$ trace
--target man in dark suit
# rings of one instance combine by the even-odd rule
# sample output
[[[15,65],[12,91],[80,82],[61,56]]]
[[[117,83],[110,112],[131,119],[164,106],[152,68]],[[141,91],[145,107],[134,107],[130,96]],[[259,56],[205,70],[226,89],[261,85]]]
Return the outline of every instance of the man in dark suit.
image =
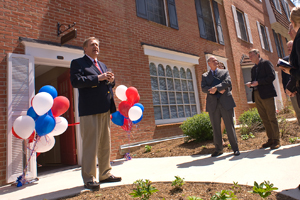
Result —
[[[83,45],[85,55],[84,57],[72,60],[70,70],[70,79],[73,87],[78,88],[79,94],[79,106],[80,126],[80,130],[82,138],[82,176],[85,188],[95,190],[99,190],[100,186],[99,182],[113,182],[121,181],[121,177],[115,177],[110,172],[111,168],[110,161],[111,142],[110,139],[110,113],[116,112],[112,89],[115,85],[114,80],[114,75],[112,72],[108,72],[105,64],[97,60],[99,53],[99,40],[93,37],[86,39]],[[99,183],[96,179],[96,175],[97,167],[96,158],[98,159]]]
[[[249,57],[252,62],[256,64],[252,67],[251,72],[251,82],[246,83],[247,86],[253,88],[252,95],[252,99],[255,103],[259,114],[261,118],[267,133],[268,141],[262,145],[262,148],[270,147],[272,149],[276,149],[280,147],[280,136],[277,118],[276,115],[275,101],[274,97],[277,96],[275,88],[273,82],[275,79],[275,72],[272,64],[270,61],[260,58],[260,52],[256,49],[252,49],[249,53]]]
[[[297,100],[297,94],[296,87],[292,87],[296,85],[296,80],[293,78],[291,78],[291,75],[286,73],[283,70],[282,72],[282,82],[284,89],[286,93],[290,98],[292,103],[292,105],[295,111],[298,122],[299,124],[300,122],[300,109]],[[290,40],[287,44],[287,50],[289,55],[282,59],[289,62],[289,58],[292,50],[293,44],[293,40]]]
[[[213,56],[208,58],[207,62],[211,70],[207,72],[202,75],[201,87],[203,92],[207,93],[206,104],[206,110],[209,114],[211,123],[213,128],[215,151],[211,156],[214,157],[221,155],[223,152],[222,138],[221,127],[221,117],[223,118],[225,125],[229,141],[234,152],[234,155],[240,155],[237,142],[233,119],[234,115],[234,107],[236,106],[231,93],[231,79],[228,70],[224,69],[218,69],[219,61]]]

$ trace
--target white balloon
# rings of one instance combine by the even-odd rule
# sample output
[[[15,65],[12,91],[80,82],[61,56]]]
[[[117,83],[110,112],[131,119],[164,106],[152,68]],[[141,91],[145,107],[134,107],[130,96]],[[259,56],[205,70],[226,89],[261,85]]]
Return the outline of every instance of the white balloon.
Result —
[[[131,121],[135,121],[139,119],[140,119],[141,115],[142,117],[143,112],[141,108],[137,106],[132,106],[129,110],[128,114],[129,118]]]
[[[122,101],[126,101],[127,99],[126,93],[127,87],[124,85],[119,85],[116,89],[116,96]]]
[[[55,143],[55,138],[52,136],[45,135],[45,136],[40,137],[37,142],[36,145],[36,152],[41,153],[42,153],[46,152],[50,150],[54,147]]]
[[[13,124],[13,128],[16,134],[20,137],[24,139],[26,139],[31,135],[35,128],[35,122],[32,117],[25,115],[27,116],[20,116],[15,120]]]
[[[54,131],[52,131],[47,135],[56,136],[57,136],[65,132],[68,127],[68,121],[63,117],[57,117],[55,118],[56,124],[53,130]]]
[[[33,99],[32,102],[32,106],[34,110],[39,116],[43,115],[48,112],[51,108],[53,104],[53,98],[49,93],[45,92],[41,92],[37,94],[36,94]]]

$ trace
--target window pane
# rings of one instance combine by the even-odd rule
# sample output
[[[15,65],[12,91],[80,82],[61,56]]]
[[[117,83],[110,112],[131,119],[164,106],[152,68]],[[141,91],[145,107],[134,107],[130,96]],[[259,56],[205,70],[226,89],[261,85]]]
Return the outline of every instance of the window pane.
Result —
[[[181,81],[182,85],[182,90],[184,91],[188,91],[187,85],[187,81],[185,80],[183,80]]]
[[[264,43],[265,49],[269,51],[269,46],[267,40],[266,32],[265,31],[265,27],[261,25],[260,28],[261,26],[261,31]]]
[[[197,114],[197,110],[196,105],[192,105],[191,107],[192,111],[191,115],[192,113],[192,117],[193,116]]]
[[[189,104],[189,97],[188,93],[183,93],[184,104]]]
[[[247,36],[245,25],[243,13],[242,13],[237,10],[237,14],[239,25],[240,30],[241,32],[241,36],[243,40],[248,41]]]
[[[173,72],[175,78],[180,78],[179,75],[179,71],[177,67],[174,67]]]
[[[152,90],[158,90],[158,84],[157,77],[151,77],[151,86]]]
[[[155,105],[154,110],[155,120],[162,119],[161,112],[161,108],[160,107],[156,107]]]
[[[189,91],[194,91],[193,85],[193,81],[188,81],[188,87]]]
[[[170,106],[171,112],[171,118],[177,118],[177,111],[176,106]]]
[[[192,104],[196,104],[195,98],[195,94],[193,93],[189,93],[190,99],[190,103]]]
[[[167,90],[166,83],[166,79],[164,78],[159,78],[159,86],[160,90]]]
[[[166,67],[166,76],[169,77],[173,77],[171,68],[168,64]]]
[[[159,92],[152,91],[154,92],[152,92],[153,98],[153,104],[156,105],[160,104],[160,101]]]
[[[178,109],[178,114],[179,118],[184,117],[184,115],[183,106],[179,106],[177,107]]]
[[[156,67],[154,63],[150,63],[149,68],[150,66],[150,75],[157,76],[157,72]]]
[[[161,104],[168,104],[168,99],[167,92],[160,92],[161,98]]]
[[[168,90],[170,91],[171,89],[173,92],[174,88],[174,84],[173,79],[168,78],[167,81]]]
[[[187,79],[186,78],[186,74],[184,69],[182,67],[180,70],[180,74],[181,78]]]
[[[161,76],[165,76],[165,71],[162,65],[160,63],[158,66],[158,75]]]
[[[181,91],[180,79],[179,81],[179,79],[175,79],[175,85],[176,91]]]
[[[177,92],[176,94],[177,104],[183,104],[182,93]]]
[[[206,31],[207,38],[206,39],[211,41],[216,42],[215,32],[214,28],[214,24],[212,15],[211,11],[210,2],[209,0],[201,0],[201,6],[203,17],[204,22]]]
[[[191,117],[191,115],[190,106],[185,106],[185,116],[187,117]]]
[[[170,117],[169,107],[168,106],[164,106],[162,107],[163,111],[163,119],[169,119]]]
[[[169,98],[170,104],[176,104],[175,97],[175,93],[173,92],[169,92]]]
[[[190,69],[187,69],[187,79],[192,79],[192,74]]]
[[[160,24],[166,25],[165,15],[164,10],[164,5],[163,0],[150,0],[146,1],[147,5],[148,19],[151,21],[153,21]]]

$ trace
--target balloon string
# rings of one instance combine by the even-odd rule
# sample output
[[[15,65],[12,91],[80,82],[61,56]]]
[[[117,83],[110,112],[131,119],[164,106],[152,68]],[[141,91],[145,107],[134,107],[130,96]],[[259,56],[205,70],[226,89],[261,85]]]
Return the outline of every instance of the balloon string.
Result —
[[[67,125],[69,126],[74,126],[80,124],[80,122],[75,122],[77,123],[69,124]]]

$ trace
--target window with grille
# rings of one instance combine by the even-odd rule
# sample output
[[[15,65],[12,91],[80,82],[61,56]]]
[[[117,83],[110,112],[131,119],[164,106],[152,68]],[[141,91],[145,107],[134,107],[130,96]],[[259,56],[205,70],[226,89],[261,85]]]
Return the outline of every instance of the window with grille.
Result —
[[[241,34],[241,39],[246,40],[244,41],[248,41],[247,36],[245,22],[244,18],[244,14],[238,10],[236,10],[237,14],[238,22],[239,22],[239,26]]]
[[[166,120],[170,122],[175,122],[179,119],[184,118],[180,121],[184,121],[185,118],[190,117],[197,114],[197,108],[194,81],[192,74],[192,70],[190,68],[171,65],[163,65],[165,64],[151,62],[149,65],[150,69],[151,86],[152,90],[153,101],[155,120]]]

